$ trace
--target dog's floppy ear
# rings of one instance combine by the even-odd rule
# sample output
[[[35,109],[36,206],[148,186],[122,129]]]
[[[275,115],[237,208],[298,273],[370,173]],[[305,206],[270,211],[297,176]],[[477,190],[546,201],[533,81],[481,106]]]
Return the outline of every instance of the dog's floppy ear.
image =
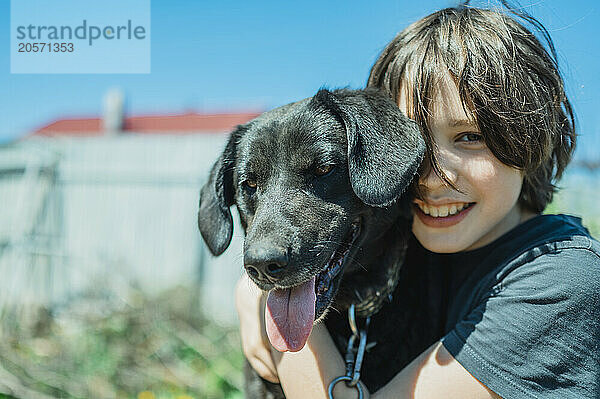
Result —
[[[245,128],[242,124],[230,136],[226,146],[222,154],[212,167],[208,180],[201,190],[200,195],[198,218],[198,226],[203,238],[212,254],[217,256],[223,253],[231,242],[233,230],[233,222],[230,207],[234,202],[233,170],[235,162],[236,144]]]
[[[347,133],[348,149],[348,165],[351,184],[356,195],[366,204],[372,206],[384,207],[398,199],[410,183],[424,157],[425,145],[417,124],[405,116],[391,99],[376,89],[356,90],[338,90],[331,92],[322,88],[314,98],[331,111],[345,127]]]

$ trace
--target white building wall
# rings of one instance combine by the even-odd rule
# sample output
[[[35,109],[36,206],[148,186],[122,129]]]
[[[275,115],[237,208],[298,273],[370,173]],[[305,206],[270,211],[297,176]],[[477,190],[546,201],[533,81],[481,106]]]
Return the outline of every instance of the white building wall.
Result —
[[[157,135],[126,134],[121,136],[78,138],[69,137],[28,139],[12,147],[0,149],[0,164],[6,168],[36,159],[49,168],[56,166],[56,181],[27,169],[36,178],[28,180],[18,174],[3,178],[0,171],[0,197],[2,204],[0,211],[0,245],[0,273],[11,278],[0,279],[0,299],[6,303],[43,302],[60,302],[90,287],[107,286],[112,292],[125,294],[131,283],[152,294],[177,285],[199,281],[203,307],[219,321],[229,324],[235,320],[232,289],[241,272],[241,242],[239,224],[234,228],[236,238],[226,253],[214,259],[205,248],[197,228],[197,214],[199,191],[212,165],[224,147],[227,134]],[[51,207],[40,219],[38,215],[46,196],[50,196]],[[42,234],[40,230],[50,220],[52,229]],[[52,236],[50,240],[39,238]]]

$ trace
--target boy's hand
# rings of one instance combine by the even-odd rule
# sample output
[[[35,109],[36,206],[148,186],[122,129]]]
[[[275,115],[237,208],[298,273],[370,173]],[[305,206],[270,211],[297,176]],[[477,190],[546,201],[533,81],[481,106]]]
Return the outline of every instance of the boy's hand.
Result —
[[[276,367],[271,355],[271,346],[266,333],[264,316],[267,294],[259,289],[244,273],[236,285],[235,292],[235,303],[240,322],[240,332],[243,352],[253,369],[263,378],[274,383],[279,383]]]

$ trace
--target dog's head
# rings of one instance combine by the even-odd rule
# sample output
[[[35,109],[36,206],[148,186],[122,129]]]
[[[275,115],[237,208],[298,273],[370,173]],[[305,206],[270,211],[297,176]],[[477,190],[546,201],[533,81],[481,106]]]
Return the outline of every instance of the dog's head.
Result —
[[[404,116],[394,102],[376,90],[320,90],[314,97],[267,112],[249,123],[240,126],[232,133],[224,151],[213,167],[209,179],[201,191],[198,224],[203,237],[214,256],[220,254],[229,246],[233,228],[230,206],[236,204],[246,235],[244,246],[244,265],[249,276],[262,289],[269,292],[267,311],[267,327],[272,344],[280,350],[298,350],[303,347],[314,321],[319,319],[333,302],[343,276],[365,268],[360,262],[358,253],[364,245],[382,245],[376,241],[396,222],[402,210],[396,203],[411,181],[423,157],[425,146],[416,124]]]

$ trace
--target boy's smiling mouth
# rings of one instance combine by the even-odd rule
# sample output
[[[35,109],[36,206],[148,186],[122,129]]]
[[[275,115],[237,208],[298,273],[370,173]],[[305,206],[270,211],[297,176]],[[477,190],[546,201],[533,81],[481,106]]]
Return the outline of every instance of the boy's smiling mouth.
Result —
[[[422,223],[430,227],[449,227],[458,223],[467,216],[467,215],[476,203],[474,202],[451,202],[439,205],[434,205],[426,203],[417,199],[413,201],[415,212]]]

